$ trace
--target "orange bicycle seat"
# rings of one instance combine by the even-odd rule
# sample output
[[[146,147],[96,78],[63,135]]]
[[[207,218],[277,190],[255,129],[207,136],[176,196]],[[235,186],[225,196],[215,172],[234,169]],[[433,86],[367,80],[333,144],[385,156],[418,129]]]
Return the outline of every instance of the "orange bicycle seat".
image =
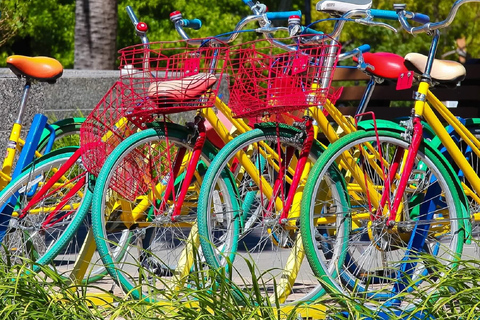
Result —
[[[59,61],[53,58],[40,56],[36,57],[31,57],[19,55],[14,55],[7,58],[7,65],[12,71],[15,75],[25,77],[29,79],[33,79],[44,82],[53,82],[62,75],[63,71],[63,67]]]
[[[160,100],[164,100],[172,103],[195,99],[204,93],[211,87],[214,85],[217,80],[214,74],[207,73],[200,73],[196,75],[176,80],[160,81],[152,83],[148,89],[148,96]]]

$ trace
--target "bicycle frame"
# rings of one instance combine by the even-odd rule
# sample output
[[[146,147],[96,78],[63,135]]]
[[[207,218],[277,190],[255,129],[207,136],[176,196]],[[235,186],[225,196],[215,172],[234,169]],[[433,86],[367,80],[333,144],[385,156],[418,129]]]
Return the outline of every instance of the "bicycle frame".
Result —
[[[422,80],[415,95],[417,97],[414,105],[413,130],[412,141],[419,141],[416,143],[412,143],[408,151],[407,162],[417,154],[422,132],[422,126],[420,122],[421,116],[429,124],[455,162],[460,168],[471,185],[474,192],[464,184],[461,185],[470,195],[479,200],[475,195],[480,193],[480,178],[464,156],[443,125],[432,109],[432,106],[438,113],[459,135],[478,157],[480,154],[480,142],[435,96],[430,90],[430,85],[429,76],[433,63],[433,58],[438,44],[439,32],[435,30],[435,34],[433,38],[426,69]],[[406,187],[406,182],[411,171],[412,167],[406,167],[398,189],[398,196],[401,197]],[[480,215],[477,213],[474,217],[476,221],[480,220]],[[400,202],[396,198],[395,203]],[[397,214],[394,208],[394,214]]]
[[[472,167],[465,158],[465,157],[458,147],[437,116],[433,111],[434,108],[445,122],[452,126],[452,127],[472,150],[478,156],[480,156],[480,142],[451,112],[446,106],[442,104],[429,89],[429,84],[423,81],[418,89],[419,94],[425,94],[426,101],[416,101],[414,109],[417,117],[423,116],[425,120],[432,128],[454,161],[462,171],[474,190],[472,190],[463,183],[462,186],[467,195],[473,197],[476,201],[480,200],[476,194],[480,194],[480,178]],[[411,147],[408,152],[414,156],[418,150],[418,145]],[[475,221],[480,221],[480,213],[475,213],[474,216]],[[421,135],[421,128],[414,131],[414,136]],[[413,124],[418,128],[418,124]]]
[[[17,119],[11,129],[7,146],[7,152],[0,173],[0,191],[13,179],[20,174],[23,169],[36,157],[40,157],[42,154],[36,150],[45,129],[49,129],[51,135],[45,152],[49,152],[52,148],[55,137],[55,133],[52,127],[47,122],[47,117],[41,114],[36,114],[34,118],[25,140],[21,139],[23,108],[21,105]],[[15,161],[15,155],[20,149],[21,151],[20,156],[16,163],[15,169],[12,175],[12,168]],[[24,90],[24,97],[21,104],[24,106],[26,100],[25,95],[28,93],[27,84]]]

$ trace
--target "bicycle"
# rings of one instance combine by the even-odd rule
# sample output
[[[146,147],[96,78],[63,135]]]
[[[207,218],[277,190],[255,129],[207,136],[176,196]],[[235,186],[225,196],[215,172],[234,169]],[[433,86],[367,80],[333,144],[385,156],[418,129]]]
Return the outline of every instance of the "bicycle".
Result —
[[[93,207],[96,214],[93,218],[93,227],[98,249],[109,272],[122,286],[124,291],[128,292],[138,299],[149,290],[147,282],[140,289],[136,284],[141,278],[138,272],[144,272],[146,278],[164,282],[160,287],[177,287],[186,282],[193,264],[194,249],[190,246],[198,246],[195,219],[196,201],[198,201],[198,192],[207,164],[212,160],[206,154],[200,163],[190,160],[189,156],[195,152],[188,152],[188,145],[184,145],[176,136],[170,136],[170,132],[176,133],[180,130],[180,126],[169,125],[163,130],[164,124],[158,124],[155,130],[145,130],[125,140],[114,150],[99,174],[94,196]],[[145,235],[145,240],[132,241],[131,249],[126,253],[127,264],[118,258],[114,244],[109,242],[109,224],[116,221],[105,208],[109,202],[110,193],[109,189],[114,187],[111,182],[115,172],[122,166],[122,159],[132,156],[136,147],[149,143],[164,144],[170,138],[177,147],[172,149],[172,155],[185,149],[178,158],[184,161],[177,160],[164,168],[173,168],[168,175],[161,173],[157,179],[165,178],[163,183],[154,183],[153,191],[159,195],[171,193],[170,197],[156,204],[152,199],[145,205],[132,204],[131,217],[125,215],[125,210],[121,211],[117,224],[122,226],[134,224],[138,227],[133,232],[135,238]],[[241,119],[234,119],[226,105],[217,99],[215,105],[240,131],[247,125],[237,126]],[[236,37],[236,33],[249,21],[256,20],[263,21],[263,16],[258,14],[244,18],[237,26],[235,32],[224,41],[228,42]],[[212,118],[216,121],[209,120],[216,114],[210,109],[201,109],[201,112],[214,128],[218,125],[218,118]],[[166,237],[165,243],[171,243],[171,237],[177,239],[164,251],[152,245],[158,242],[160,237]],[[175,193],[191,188],[190,198],[185,198],[182,206],[178,205],[183,199]],[[222,140],[227,142],[233,137],[225,130],[217,130],[218,135],[226,138]],[[188,172],[196,169],[199,173],[195,173],[193,181]],[[151,211],[159,211],[156,215],[146,212],[149,207]],[[199,135],[204,130],[198,121]],[[194,147],[194,150],[209,150],[206,144],[203,149]],[[292,13],[280,13],[285,18]],[[149,220],[148,216],[155,217],[159,220]],[[98,213],[95,208],[101,208]],[[158,279],[163,275],[164,279]]]
[[[7,153],[2,166],[2,170],[0,173],[0,191],[13,179],[35,158],[41,157],[43,153],[47,153],[52,150],[54,143],[61,144],[59,140],[64,136],[78,133],[79,126],[82,122],[81,118],[64,119],[51,124],[47,123],[47,117],[41,114],[35,115],[25,140],[21,138],[22,125],[25,111],[31,86],[33,81],[44,82],[54,84],[58,78],[60,78],[63,72],[62,64],[53,58],[47,57],[33,57],[15,55],[7,57],[7,65],[10,69],[19,79],[24,78],[25,82],[15,122],[10,131],[9,140],[7,146]]]
[[[71,136],[79,133],[79,127],[84,119],[78,118],[65,119],[51,124],[47,123],[48,118],[42,114],[35,115],[25,140],[21,139],[22,124],[24,120],[24,115],[32,82],[37,81],[42,82],[55,83],[58,78],[60,78],[63,72],[63,67],[57,60],[47,57],[31,57],[14,55],[7,58],[7,65],[11,70],[19,79],[24,78],[25,82],[15,122],[12,127],[6,148],[7,152],[2,165],[2,169],[0,172],[0,190],[5,189],[11,181],[20,176],[32,162],[42,159],[42,153],[47,154],[61,146],[70,145],[72,141]],[[8,206],[2,205],[0,217],[0,242],[5,237],[7,232],[10,216],[12,212]],[[70,151],[58,149],[53,154],[59,154]]]
[[[254,286],[247,281],[253,276],[249,272],[255,272],[257,280],[262,275],[262,293],[268,296],[272,302],[289,303],[296,301],[312,302],[325,293],[313,272],[305,262],[301,238],[298,234],[299,201],[305,192],[304,184],[314,160],[323,150],[321,146],[311,140],[311,119],[307,117],[303,123],[299,123],[300,130],[270,123],[271,128],[261,127],[239,136],[222,149],[212,163],[205,175],[198,206],[200,240],[203,254],[210,267],[217,268],[226,265],[233,274],[232,287],[249,287]],[[370,17],[397,18],[394,12],[358,9],[345,13],[337,24],[331,36],[336,42],[346,20],[352,17]],[[306,115],[314,119],[323,134],[330,143],[339,139],[321,109],[313,103],[314,107],[306,105],[307,110]],[[352,132],[356,130],[354,125],[343,117],[339,111],[327,100],[323,107],[345,132]],[[230,175],[238,188],[234,197],[221,189],[225,175]],[[330,184],[326,193],[332,197],[338,195],[344,187]],[[245,230],[257,230],[253,238],[260,238],[260,241],[249,241],[245,239]],[[242,206],[250,207],[251,201],[257,201],[258,213],[252,214]],[[379,65],[383,61],[379,55],[367,56],[370,62]],[[389,123],[383,123],[384,128],[394,130],[396,126]],[[304,284],[299,284],[299,273],[306,278]],[[425,21],[426,17],[418,14],[417,19]],[[256,262],[252,271],[250,266],[252,259]],[[257,146],[262,140],[267,147]],[[252,160],[248,161],[243,153],[247,153]],[[317,79],[318,83],[328,83],[328,81]],[[358,20],[375,25],[372,21]],[[310,153],[308,161],[302,160]],[[342,2],[343,6],[349,6],[347,2]],[[279,101],[275,96],[272,101]],[[266,252],[269,245],[271,252]],[[370,96],[368,91],[364,97]],[[271,102],[268,107],[276,104]],[[278,160],[280,154],[283,160]]]
[[[91,255],[92,257],[95,247],[91,245],[92,239],[92,233],[88,232],[85,240],[69,242],[68,238],[73,236],[82,220],[81,216],[86,213],[89,201],[91,196],[87,190],[80,207],[79,200],[73,201],[77,208],[83,208],[78,210],[74,219],[75,223],[70,223],[67,230],[62,233],[67,236],[58,239],[43,257],[37,260],[37,263],[42,264],[48,263],[60,253],[69,250],[75,253],[78,257],[74,265],[67,261],[72,259],[72,255],[65,254],[61,256],[57,257],[56,261],[61,267],[59,271],[66,272],[74,281],[78,281],[84,278],[84,275],[91,279],[96,279],[102,275],[98,271],[103,269],[95,264],[99,260],[98,256],[92,260]],[[232,138],[218,120],[210,108],[202,110],[208,120],[216,127],[218,132],[224,141],[228,141]],[[116,247],[121,248],[131,239],[131,233],[125,230],[120,228],[119,237],[114,240],[115,235],[109,232],[108,238],[111,243],[121,244]],[[242,123],[239,119],[235,119],[229,114],[228,109],[218,98],[216,104],[217,108],[223,112],[237,128],[242,128],[249,127]],[[142,39],[145,46],[148,42],[145,36],[146,29],[144,25],[138,23],[138,20],[133,20],[135,26],[144,28],[143,31],[136,29]],[[126,256],[126,250],[119,249],[111,254],[114,258],[120,260]],[[123,210],[122,205],[112,201],[113,204],[110,210],[120,215]],[[110,91],[102,102],[107,104],[111,102],[109,99],[112,97]],[[82,248],[65,249],[65,246],[78,246],[83,243]],[[178,135],[183,136],[187,135],[192,132],[179,131]],[[96,272],[86,270],[90,267],[96,267]],[[181,129],[175,128],[167,130],[174,132]],[[124,218],[120,223],[128,222],[128,218]],[[115,123],[118,127],[122,128],[122,123]],[[108,128],[103,132],[108,137]],[[163,129],[157,127],[156,134]],[[132,210],[127,208],[124,210],[128,212]],[[107,250],[115,251],[115,247]],[[188,274],[188,268],[183,272]],[[116,225],[113,221],[109,225]],[[284,17],[292,13],[284,14]],[[186,20],[178,20],[182,23]],[[112,87],[112,91],[117,90]],[[146,209],[141,209],[138,211],[143,211]],[[55,181],[53,178],[49,181]],[[189,20],[188,24],[192,23]],[[149,133],[152,134],[152,129]],[[117,209],[122,207],[122,210]]]
[[[469,214],[467,195],[475,200],[479,178],[433,111],[432,106],[478,156],[479,141],[429,90],[430,86],[440,83],[455,83],[466,74],[459,63],[434,60],[439,36],[438,30],[447,26],[452,22],[459,6],[470,1],[461,0],[455,2],[446,20],[412,28],[405,19],[404,6],[395,6],[402,27],[410,33],[430,32],[433,36],[429,57],[409,53],[405,58],[415,66],[420,77],[418,89],[414,94],[415,104],[410,121],[406,123],[407,127],[402,135],[379,131],[375,133],[358,132],[348,135],[331,145],[312,170],[305,189],[312,194],[302,199],[301,230],[307,256],[317,275],[327,283],[330,292],[388,300],[387,305],[402,305],[398,295],[413,290],[420,290],[425,277],[435,272],[429,263],[427,257],[441,261],[453,268],[461,257],[464,244],[471,236],[470,218],[476,222],[476,213]],[[323,231],[327,225],[322,219],[320,208],[322,202],[317,196],[321,190],[321,185],[328,182],[344,184],[343,201],[324,206],[338,206],[336,213],[344,219],[342,223],[331,222],[330,227],[334,230],[330,234]],[[429,124],[453,161],[449,162],[438,150],[438,144],[434,145],[422,139],[422,118]],[[328,266],[325,262],[325,252],[318,248],[317,234],[323,235],[338,259],[338,266]],[[470,184],[461,183],[458,174],[452,165],[460,169]],[[354,195],[360,195],[369,200],[363,203],[354,200]],[[340,230],[345,234],[342,238],[334,236]],[[440,68],[447,68],[447,73],[439,73]]]
[[[89,223],[85,218],[90,206],[92,180],[90,175],[86,174],[84,168],[78,169],[78,165],[86,167],[95,174],[113,147],[126,137],[145,127],[143,122],[153,120],[149,115],[156,112],[167,113],[178,110],[168,108],[132,113],[128,111],[113,119],[105,116],[106,112],[115,113],[114,107],[124,99],[125,105],[148,107],[149,102],[136,94],[134,88],[151,89],[136,75],[131,75],[139,70],[144,70],[145,79],[151,76],[144,62],[162,62],[161,57],[152,58],[148,56],[138,64],[138,70],[130,68],[136,63],[135,54],[140,53],[154,54],[155,50],[146,49],[151,45],[146,36],[147,26],[137,20],[131,9],[127,10],[142,41],[142,45],[130,48],[132,52],[124,51],[121,80],[112,87],[82,126],[82,143],[93,142],[88,146],[84,146],[69,157],[68,161],[53,174],[42,174],[42,187],[24,201],[18,197],[15,210],[20,213],[10,223],[13,230],[19,230],[17,221],[25,222],[30,219],[34,221],[30,230],[38,230],[51,233],[49,239],[41,238],[36,240],[46,242],[41,245],[24,242],[22,247],[15,250],[21,255],[35,254],[36,265],[48,264],[54,259],[58,271],[69,277],[75,282],[96,280],[105,274],[103,265],[97,265],[100,257],[92,258],[96,247],[91,245],[93,238],[91,230],[81,235],[76,234],[80,225]],[[182,140],[195,141],[195,127],[201,127],[205,120],[198,116],[190,128],[167,124],[162,128],[149,131],[159,135],[163,129],[173,134],[177,131]],[[41,168],[33,168],[32,172],[24,174],[9,190],[0,195],[0,201],[19,190],[23,197],[41,171]],[[220,99],[214,99],[220,80],[213,87],[198,94],[205,98],[207,93],[209,98],[202,102],[205,105],[214,103],[229,118],[229,110]],[[233,138],[211,110],[205,108],[203,112],[226,142]],[[249,130],[248,126],[240,120],[232,118],[232,123],[242,130]],[[179,19],[178,23],[191,27],[198,25],[198,21]],[[191,105],[186,101],[182,106],[183,110],[199,108],[200,102]],[[244,23],[264,19],[263,15],[250,16]],[[207,155],[217,153],[211,145],[203,148]],[[58,201],[52,203],[44,203],[54,194],[58,194]],[[114,202],[112,209],[122,206],[122,202]],[[71,172],[79,173],[75,177],[65,178]],[[277,18],[273,12],[266,15],[273,19]],[[183,88],[190,89],[186,80]],[[292,13],[283,13],[282,19]],[[138,99],[134,104],[128,99]],[[202,150],[201,145],[200,141],[197,149]],[[197,79],[197,83],[202,83],[202,79]],[[12,242],[16,248],[18,242]],[[150,102],[157,98],[152,96]],[[189,60],[178,60],[183,63]],[[59,183],[63,179],[67,183]],[[189,191],[185,188],[184,195]],[[195,68],[195,63],[189,67]],[[175,141],[174,135],[170,140]],[[126,112],[120,108],[120,112]],[[162,90],[158,87],[156,91]]]
[[[127,271],[134,272],[134,276],[130,277],[130,273],[121,269],[122,267],[122,262],[117,256],[119,252],[124,252],[127,250],[122,250],[115,247],[111,248],[115,242],[108,241],[108,228],[109,220],[107,220],[109,209],[103,210],[108,203],[110,179],[122,162],[120,157],[129,152],[127,148],[133,148],[133,139],[127,143],[127,141],[118,146],[111,156],[112,160],[108,164],[103,167],[98,179],[95,191],[93,206],[98,214],[93,218],[97,245],[102,253],[104,263],[110,266],[109,272],[116,281],[122,284],[124,291],[128,292],[136,298],[142,298],[144,293],[143,290],[152,289],[145,281],[145,287],[139,288],[135,286],[135,281],[141,281],[137,278],[135,269],[137,265],[149,267],[149,270],[141,269],[147,274],[146,279],[157,279],[160,287],[180,287],[188,280],[188,276],[194,262],[193,256],[199,241],[195,224],[190,223],[188,238],[185,234],[181,234],[177,237],[184,240],[181,244],[188,248],[181,251],[183,255],[180,258],[174,255],[169,256],[153,257],[147,265],[143,265],[139,259],[129,256],[130,262],[133,261],[137,263],[130,263],[130,269]],[[128,221],[135,221],[139,218],[124,217],[120,217],[118,224],[123,226],[124,224],[135,225],[139,230],[134,231],[140,234],[134,237],[143,236],[141,228],[145,225],[141,224],[139,228],[137,223]],[[133,248],[141,253],[135,256],[143,258],[141,252],[149,251],[145,248],[151,248],[143,243]],[[268,132],[275,132],[275,127],[270,124],[257,124]],[[230,181],[224,181],[225,194],[233,194],[229,189]],[[290,135],[297,134],[298,130],[285,127],[282,131],[286,131]],[[350,122],[339,122],[347,131],[351,126]],[[330,109],[336,117],[342,116],[332,105]],[[326,117],[322,113],[325,127],[329,128],[329,122]],[[357,54],[359,50],[345,54],[344,58]],[[173,277],[176,280],[175,285],[171,285],[170,281]],[[337,135],[330,128],[329,131],[331,135]],[[174,225],[167,225],[170,230],[174,229]],[[249,198],[254,199],[256,195],[250,194]],[[243,25],[243,22],[239,22],[236,29],[238,29],[238,25]],[[317,108],[314,113],[321,113]],[[140,214],[138,217],[142,218],[146,216]],[[201,110],[206,113],[211,110]],[[172,181],[170,176],[166,181]],[[151,238],[147,234],[145,238]],[[180,218],[186,219],[183,215]],[[167,218],[171,215],[167,213]],[[101,245],[105,249],[100,249]],[[124,257],[123,254],[119,256]]]

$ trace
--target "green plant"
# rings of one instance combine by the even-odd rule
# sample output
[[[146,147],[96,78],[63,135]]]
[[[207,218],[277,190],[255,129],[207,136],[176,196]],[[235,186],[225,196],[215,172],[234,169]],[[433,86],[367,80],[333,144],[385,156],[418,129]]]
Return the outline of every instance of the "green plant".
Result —
[[[87,320],[100,319],[103,317],[105,311],[91,305],[82,293],[86,290],[72,286],[62,278],[51,267],[43,267],[39,273],[34,273],[29,266],[33,264],[27,261],[22,265],[12,265],[9,256],[7,255],[4,263],[0,264],[0,318],[5,320],[34,319],[51,319],[70,320],[83,319]]]
[[[25,265],[12,265],[8,254],[0,264],[0,318],[6,320],[15,319],[35,319],[136,320],[152,319],[205,320],[265,320],[304,320],[302,310],[306,306],[300,303],[283,310],[278,303],[262,296],[266,286],[261,277],[255,277],[255,264],[247,262],[253,279],[244,279],[245,286],[233,285],[231,281],[232,273],[225,271],[233,268],[230,261],[226,267],[215,270],[205,268],[200,259],[200,254],[196,252],[196,261],[185,285],[179,291],[171,286],[161,290],[152,286],[151,291],[153,297],[164,302],[152,303],[147,300],[133,300],[128,292],[124,297],[117,297],[101,288],[89,286],[74,286],[66,279],[58,275],[52,266],[42,267],[40,272],[34,274],[29,267],[33,262],[25,260]],[[426,255],[420,255],[415,260],[420,260],[427,265],[430,271],[429,275],[422,276],[423,284],[421,288],[413,291],[406,290],[397,297],[402,300],[402,306],[408,306],[408,311],[402,313],[400,309],[393,306],[387,307],[388,301],[375,301],[371,299],[338,295],[325,296],[307,308],[316,309],[328,319],[430,319],[477,319],[480,311],[480,276],[479,261],[472,259],[459,261],[457,270],[447,267],[445,261],[441,262]],[[90,288],[98,289],[110,298],[101,306],[92,304],[85,295]],[[153,280],[167,283],[166,278],[158,277]],[[152,279],[139,283],[145,288]],[[413,287],[413,282],[408,288]]]

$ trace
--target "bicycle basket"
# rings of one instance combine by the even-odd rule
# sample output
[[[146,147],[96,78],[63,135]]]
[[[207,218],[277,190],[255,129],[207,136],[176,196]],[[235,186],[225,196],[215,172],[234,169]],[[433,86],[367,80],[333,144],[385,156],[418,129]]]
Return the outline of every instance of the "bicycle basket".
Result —
[[[266,39],[249,42],[231,48],[229,54],[229,71],[232,75],[230,81],[230,99],[229,104],[236,117],[256,117],[271,113],[276,114],[305,109],[309,107],[323,104],[328,96],[330,86],[340,49],[340,44],[332,44],[331,38],[325,37],[321,40],[312,44],[302,44],[303,36],[286,39],[277,39],[285,43],[290,42],[291,51],[277,47]]]
[[[160,114],[175,113],[212,106],[219,90],[228,51],[228,47],[219,44],[209,39],[203,39],[204,45],[199,47],[191,45],[189,41],[161,42],[150,43],[148,47],[144,45],[137,45],[125,48],[119,51],[120,55],[120,62],[121,80],[124,85],[131,88],[128,95],[123,97],[123,103],[129,105],[131,115]]]
[[[80,139],[82,150],[82,162],[88,171],[97,177],[108,156],[116,146],[129,136],[142,129],[145,122],[150,122],[154,119],[149,116],[133,116],[129,113],[132,109],[123,103],[123,98],[130,95],[130,88],[120,82],[116,82],[105,95],[94,109],[85,120],[81,127],[80,134]],[[134,174],[137,178],[145,171],[143,167],[148,164],[145,159],[141,160],[138,156],[128,155],[123,161],[121,166],[130,170],[118,170],[112,178],[111,187],[125,198],[132,200],[145,189],[147,188],[141,180],[128,179],[127,175]]]

